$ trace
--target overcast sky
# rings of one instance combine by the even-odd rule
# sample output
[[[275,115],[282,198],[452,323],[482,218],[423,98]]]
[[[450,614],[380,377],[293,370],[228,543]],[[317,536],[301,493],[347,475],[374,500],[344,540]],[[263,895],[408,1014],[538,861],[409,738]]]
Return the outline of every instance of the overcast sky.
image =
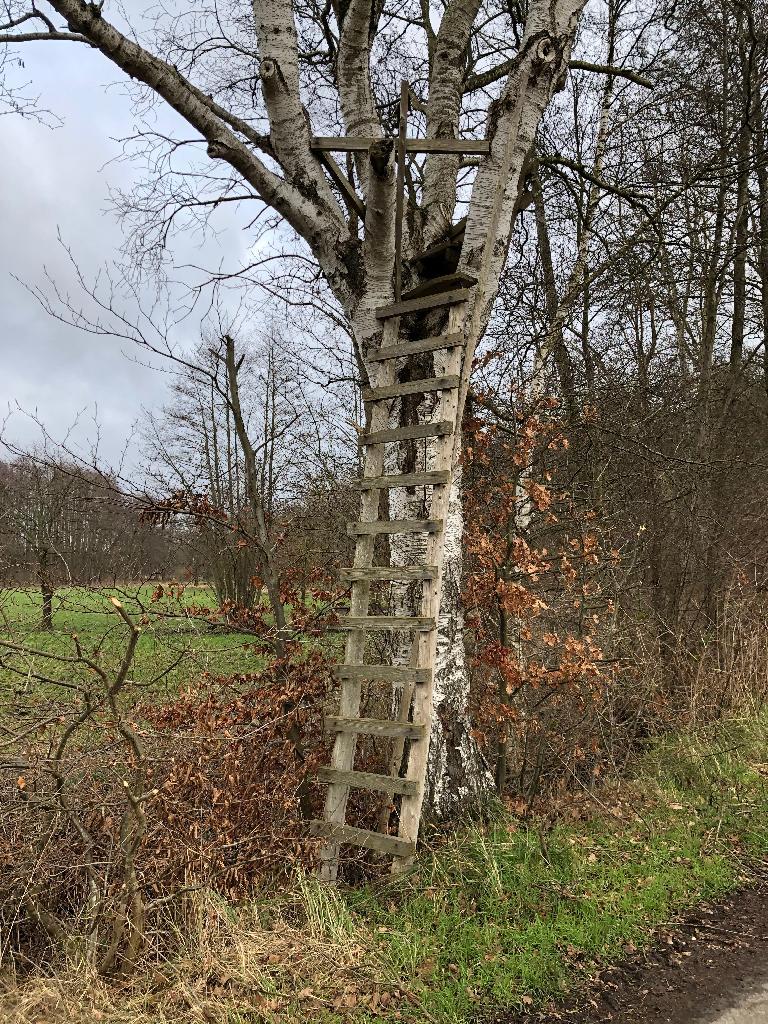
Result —
[[[78,415],[84,412],[79,438],[84,445],[93,431],[91,420],[96,406],[102,430],[102,455],[114,462],[142,409],[163,403],[167,381],[162,375],[128,360],[118,341],[90,336],[50,318],[13,275],[33,285],[44,283],[44,268],[75,296],[66,256],[56,238],[59,232],[89,277],[110,261],[122,242],[122,229],[109,209],[109,185],[126,187],[138,170],[125,162],[109,162],[122,151],[118,139],[130,133],[134,122],[128,97],[114,84],[120,77],[102,56],[76,44],[43,43],[24,46],[24,68],[17,71],[19,82],[30,80],[41,104],[55,112],[65,123],[54,130],[15,115],[1,116],[0,213],[0,339],[3,372],[0,376],[0,410],[21,408],[37,414],[54,437],[61,438]],[[233,224],[206,242],[204,253],[190,251],[196,242],[190,238],[185,256],[211,265],[239,260],[242,241]],[[28,446],[40,436],[33,422],[16,411],[5,427],[6,435]],[[190,323],[191,341],[196,332]]]

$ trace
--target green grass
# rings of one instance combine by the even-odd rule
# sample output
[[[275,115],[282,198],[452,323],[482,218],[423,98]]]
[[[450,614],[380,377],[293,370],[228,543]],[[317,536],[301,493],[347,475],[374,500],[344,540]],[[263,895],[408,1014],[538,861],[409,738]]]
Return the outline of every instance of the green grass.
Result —
[[[534,819],[525,823],[500,810],[491,824],[468,826],[419,859],[413,873],[365,887],[328,889],[307,878],[301,881],[288,919],[295,922],[296,905],[304,905],[305,922],[297,940],[331,947],[348,955],[353,978],[356,958],[374,972],[382,988],[406,994],[373,1013],[359,1006],[337,1010],[301,1003],[301,987],[311,988],[322,999],[324,982],[303,967],[299,990],[284,971],[288,959],[270,943],[281,940],[281,929],[250,924],[241,936],[259,943],[247,962],[266,976],[284,1010],[280,1020],[293,1024],[309,1014],[321,1024],[372,1024],[373,1020],[464,1024],[489,1016],[494,1010],[544,1004],[577,985],[599,966],[620,958],[627,949],[648,942],[654,928],[673,920],[680,911],[729,891],[745,877],[745,865],[768,854],[768,715],[750,720],[726,722],[697,733],[656,741],[636,764],[632,777],[579,798],[579,815],[549,828]],[[260,661],[250,637],[218,631],[184,614],[183,606],[168,600],[168,618],[153,614],[140,641],[134,673],[137,684],[174,694],[204,671],[225,674],[257,670]],[[39,597],[31,592],[6,594],[0,604],[6,616],[5,635],[44,650],[70,651],[75,631],[85,647],[103,644],[106,657],[118,657],[125,629],[109,604],[110,592],[62,591],[52,634],[39,632]],[[49,687],[0,670],[0,707],[7,694],[17,704],[48,693]],[[224,996],[221,1009],[234,1021],[271,1019],[247,1006],[227,1006]],[[135,615],[149,592],[118,596]],[[188,593],[184,600],[204,604],[210,595]],[[273,916],[279,921],[282,910],[278,896]],[[38,658],[27,659],[33,671]]]
[[[768,791],[762,765],[768,754],[768,721],[726,724],[708,734],[667,740],[655,745],[638,767],[634,783],[619,794],[601,793],[613,814],[595,804],[596,815],[583,823],[561,824],[546,833],[502,815],[492,827],[472,826],[431,857],[422,858],[414,874],[381,890],[348,891],[345,898],[349,909],[377,949],[386,975],[411,993],[416,1005],[401,1010],[406,1019],[448,1024],[471,1021],[494,1009],[544,1003],[569,989],[597,965],[620,958],[628,946],[646,943],[653,928],[673,919],[677,912],[732,889],[743,876],[744,859],[765,857],[768,852]]]
[[[192,606],[215,607],[215,595],[208,585],[192,586],[185,589],[180,600],[166,596],[159,600],[153,600],[154,584],[134,585],[128,584],[122,587],[106,588],[63,587],[56,590],[53,603],[54,629],[65,632],[84,631],[90,632],[109,627],[114,621],[114,613],[109,606],[109,598],[113,596],[121,600],[131,614],[138,615],[143,608],[151,607],[154,611],[177,615]],[[41,622],[42,604],[40,591],[32,588],[0,589],[0,611],[8,627],[38,631]]]
[[[145,609],[148,613],[137,647],[131,678],[137,697],[152,693],[160,697],[174,694],[206,672],[221,676],[258,671],[264,662],[255,649],[254,637],[213,626],[186,613],[190,606],[214,607],[213,592],[207,587],[187,588],[181,600],[166,597],[159,601],[151,601],[153,586],[97,590],[64,587],[56,593],[53,609],[53,631],[41,630],[41,596],[34,590],[0,590],[0,632],[5,640],[43,652],[69,656],[75,652],[73,633],[77,636],[84,652],[90,656],[97,651],[104,666],[117,664],[125,647],[126,627],[108,600],[115,595],[137,623]],[[84,678],[84,670],[39,656],[16,655],[10,661],[16,671],[0,668],[0,707],[11,707],[56,695],[60,688],[35,678],[38,673],[63,681]]]

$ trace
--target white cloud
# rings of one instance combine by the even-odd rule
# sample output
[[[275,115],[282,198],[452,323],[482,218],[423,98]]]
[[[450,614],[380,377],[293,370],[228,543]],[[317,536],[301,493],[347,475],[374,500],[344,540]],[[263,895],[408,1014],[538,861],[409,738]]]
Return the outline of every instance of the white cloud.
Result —
[[[82,46],[46,43],[25,48],[22,80],[31,80],[41,102],[65,121],[63,127],[51,130],[32,120],[11,116],[0,118],[3,159],[0,165],[0,322],[0,412],[15,404],[38,412],[52,436],[61,438],[79,412],[98,404],[105,458],[115,460],[142,407],[154,407],[165,399],[165,377],[124,357],[119,341],[93,337],[50,318],[13,275],[33,286],[44,284],[44,268],[78,299],[66,254],[57,241],[59,231],[88,278],[115,257],[122,240],[121,229],[108,209],[109,186],[128,187],[137,171],[128,162],[113,162],[122,149],[117,139],[132,132],[133,122],[129,99],[115,81],[119,75],[100,55]],[[222,217],[223,230],[203,246],[203,261],[214,266],[224,259],[230,267],[243,253],[243,243],[232,211]],[[26,445],[36,440],[36,429],[28,419],[15,415],[8,433]],[[201,253],[184,239],[185,256],[201,263]],[[85,421],[80,435],[84,442],[89,429]],[[193,322],[188,332],[196,334]]]

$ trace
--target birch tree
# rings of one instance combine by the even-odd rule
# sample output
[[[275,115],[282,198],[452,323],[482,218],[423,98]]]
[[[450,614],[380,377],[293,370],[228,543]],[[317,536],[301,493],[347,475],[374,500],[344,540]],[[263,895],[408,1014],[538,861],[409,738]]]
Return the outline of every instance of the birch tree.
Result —
[[[458,268],[478,278],[466,320],[467,368],[487,326],[511,238],[516,204],[524,188],[526,163],[545,109],[565,78],[579,17],[586,0],[529,0],[528,4],[455,0],[433,5],[424,0],[388,5],[377,0],[260,0],[251,6],[240,1],[158,13],[153,23],[138,15],[128,23],[118,6],[81,0],[6,0],[2,40],[9,47],[46,42],[91,47],[136,84],[142,95],[171,106],[187,127],[176,139],[145,133],[160,150],[203,145],[210,176],[201,196],[198,176],[189,182],[179,207],[213,209],[224,200],[259,204],[296,234],[303,258],[310,257],[321,274],[354,341],[362,385],[376,385],[376,364],[368,359],[381,344],[381,327],[374,310],[393,301],[396,189],[394,132],[400,76],[411,79],[425,137],[447,139],[471,135],[489,140],[489,154],[477,163],[463,162],[459,153],[439,152],[411,159],[408,167],[403,265],[404,283],[412,286],[435,273],[418,255],[449,236],[458,214],[467,213],[463,233],[452,235]],[[433,809],[442,814],[485,785],[488,775],[471,739],[467,710],[468,686],[458,597],[462,522],[459,477],[456,473],[446,529],[446,582],[439,649],[430,782]],[[370,139],[370,146],[347,163],[359,200],[333,186],[311,140],[323,129]]]

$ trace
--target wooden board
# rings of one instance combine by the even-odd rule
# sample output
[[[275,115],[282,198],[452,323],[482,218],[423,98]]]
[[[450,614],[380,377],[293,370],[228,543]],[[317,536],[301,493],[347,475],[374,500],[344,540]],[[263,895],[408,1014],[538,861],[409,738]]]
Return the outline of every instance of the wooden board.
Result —
[[[374,535],[392,535],[400,533],[437,533],[443,528],[443,520],[384,520],[380,521],[347,523],[347,532],[349,536]]]
[[[327,767],[320,767],[318,771],[317,779],[320,783],[337,784],[377,792],[383,792],[392,796],[397,795],[415,795],[419,785],[413,781],[402,779],[386,775]]]
[[[428,683],[432,677],[432,668],[417,668],[406,666],[398,666],[374,664],[372,665],[333,665],[333,672],[339,679],[379,680],[385,682],[403,683],[410,682],[418,684]]]
[[[342,581],[351,582],[362,580],[368,580],[372,582],[391,581],[405,581],[434,579],[438,571],[437,566],[407,566],[403,567],[393,566],[391,567],[378,567],[344,568],[340,570],[339,577]]]
[[[362,435],[362,440],[365,445],[379,444],[414,439],[419,439],[444,436],[453,432],[454,426],[450,421],[444,421],[433,423],[412,425],[384,430],[373,433]]]
[[[363,390],[362,397],[364,402],[374,402],[414,394],[418,394],[446,390],[459,387],[461,377],[454,375],[441,377],[426,378],[403,382],[384,387]]]
[[[487,155],[490,151],[490,142],[485,140],[434,138],[406,138],[405,143],[405,151],[412,153],[454,153],[470,155]],[[370,137],[343,136],[337,137],[313,137],[310,144],[311,150],[334,152],[357,152],[369,150],[373,143],[381,140]]]
[[[394,304],[377,309],[375,315],[377,319],[387,319],[447,305],[454,305],[467,301],[472,293],[467,289],[459,289]]]
[[[387,720],[367,718],[346,718],[338,716],[326,716],[325,721],[326,730],[332,732],[337,731],[384,737],[400,737],[408,739],[421,739],[424,735],[424,728],[409,722],[399,722]]]
[[[334,136],[328,137],[312,137],[309,148],[314,151],[343,152],[356,152],[367,151],[375,142],[382,141],[373,137],[351,136],[338,137]],[[388,141],[395,141],[393,138]]]
[[[320,151],[319,158],[344,197],[349,209],[354,211],[363,222],[365,221],[366,209],[364,202],[357,194],[349,180],[338,166],[333,158]]]
[[[368,361],[373,362],[402,358],[431,351],[453,348],[464,344],[464,336],[460,333],[433,336],[415,341],[387,347],[371,353],[367,357]]]
[[[359,489],[363,490],[382,489],[390,489],[398,487],[443,486],[450,482],[451,474],[450,470],[437,470],[403,474],[386,475],[358,480],[355,485]]]
[[[456,272],[427,280],[401,294],[401,299],[404,301],[457,288],[471,287],[477,284],[477,276],[463,271]]]
[[[428,261],[440,255],[448,249],[461,248],[466,228],[467,218],[464,217],[454,225],[453,225],[449,232],[447,237],[440,241],[435,243],[429,247],[420,254],[412,258],[411,262],[415,264]]]
[[[486,140],[454,139],[442,138],[422,139],[415,138],[406,140],[406,151],[418,153],[453,153],[465,155],[477,155],[481,156],[488,155],[490,151],[490,142]]]
[[[339,823],[319,820],[314,820],[309,823],[310,835],[324,837],[334,843],[346,843],[394,856],[409,857],[415,855],[416,849],[415,844],[397,837],[373,832]]]
[[[409,630],[430,631],[436,629],[436,621],[434,617],[424,616],[339,616],[340,628],[345,629]]]

